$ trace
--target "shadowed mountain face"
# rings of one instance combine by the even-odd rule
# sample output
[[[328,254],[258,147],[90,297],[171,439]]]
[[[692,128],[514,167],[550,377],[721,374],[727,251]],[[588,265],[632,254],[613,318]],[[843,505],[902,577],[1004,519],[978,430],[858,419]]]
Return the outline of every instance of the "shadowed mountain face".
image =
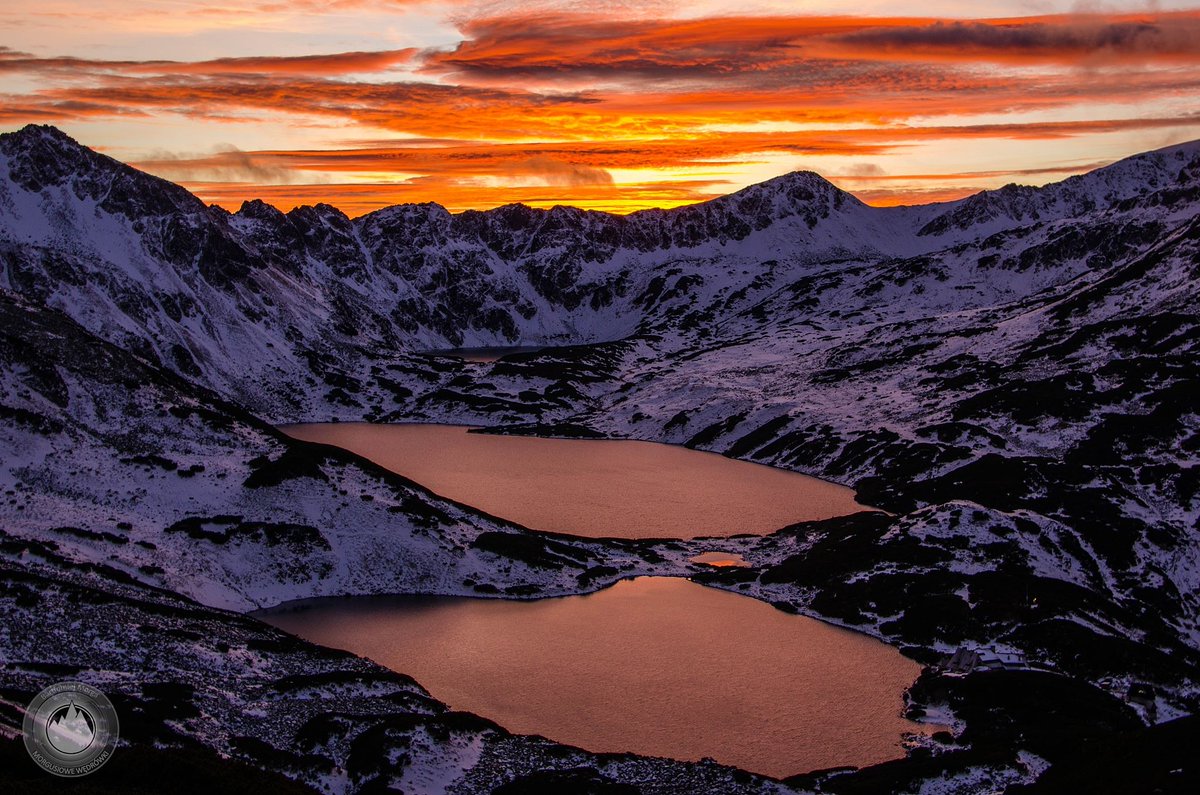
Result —
[[[519,432],[629,437],[685,444],[855,484],[863,502],[891,511],[795,526],[765,537],[725,541],[752,566],[698,575],[707,582],[855,627],[893,642],[924,663],[961,644],[1007,647],[1069,676],[1079,692],[1020,678],[1000,685],[927,681],[913,693],[921,706],[955,709],[973,728],[962,745],[861,782],[953,777],[1000,786],[1037,777],[1025,753],[1078,768],[1079,760],[1038,731],[1020,693],[1043,693],[1066,726],[1094,723],[1097,748],[1137,730],[1136,716],[1117,700],[1135,679],[1155,686],[1157,720],[1195,712],[1200,689],[1200,420],[1197,416],[1200,252],[1200,143],[1152,152],[1046,188],[1007,187],[946,205],[871,209],[813,174],[794,173],[703,205],[627,216],[516,206],[452,215],[436,205],[401,205],[352,220],[324,204],[283,213],[255,201],[234,214],[205,206],[185,191],[85,149],[51,127],[0,136],[0,507],[7,581],[20,582],[31,565],[81,572],[80,589],[144,588],[137,600],[195,600],[237,637],[241,620],[219,612],[319,594],[409,591],[527,595],[580,592],[628,574],[694,574],[695,545],[544,538],[440,499],[351,455],[282,438],[266,422],[339,420],[472,422]],[[191,738],[311,783],[322,777],[272,753],[304,754],[300,735],[246,751],[217,719]],[[611,772],[593,758],[528,751],[539,760],[512,775],[579,776],[603,788]],[[430,347],[550,342],[561,347],[476,364],[420,354]],[[508,780],[461,757],[452,731],[411,758],[468,764],[481,792]],[[9,658],[87,666],[64,638],[40,648],[1,649]],[[363,757],[397,750],[364,740],[355,762],[368,771],[336,791],[352,791],[378,773]],[[34,620],[38,601],[14,585],[2,597]],[[122,669],[136,681],[145,639],[132,642]],[[758,782],[719,775],[725,791],[757,791]],[[25,691],[49,675],[33,667],[20,674]],[[804,785],[854,789],[850,777]],[[177,661],[173,682],[198,684]],[[198,642],[174,633],[171,654]],[[353,749],[328,746],[332,767]],[[349,734],[386,732],[360,721]]]

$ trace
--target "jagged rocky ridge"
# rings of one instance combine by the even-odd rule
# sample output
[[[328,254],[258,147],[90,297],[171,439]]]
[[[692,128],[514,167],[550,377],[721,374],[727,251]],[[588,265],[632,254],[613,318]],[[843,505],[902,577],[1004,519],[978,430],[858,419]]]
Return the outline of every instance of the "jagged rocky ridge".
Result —
[[[437,205],[403,205],[351,220],[329,206],[299,207],[286,215],[262,203],[248,203],[236,214],[205,205],[181,189],[85,149],[54,129],[32,127],[0,138],[0,203],[6,222],[0,236],[0,285],[64,311],[102,337],[168,366],[274,420],[328,413],[381,416],[402,407],[407,385],[395,376],[412,351],[449,345],[602,341],[677,329],[727,339],[741,333],[745,316],[782,288],[793,290],[792,303],[823,300],[831,280],[854,279],[868,266],[878,283],[828,311],[857,312],[855,326],[902,311],[911,318],[993,304],[1075,276],[1160,233],[1159,225],[1187,216],[1194,203],[1193,149],[1185,147],[1143,156],[1043,190],[1021,203],[1010,189],[948,205],[891,209],[869,208],[812,173],[794,173],[706,204],[621,217],[562,208],[540,211],[517,205],[453,216]],[[1105,225],[1087,234],[1042,238],[1051,229],[1083,217]],[[949,273],[937,291],[921,296],[922,271]],[[796,305],[782,321],[801,322],[811,313]],[[876,266],[885,261],[902,270],[889,276]]]
[[[1162,149],[1047,188],[1007,188],[946,205],[885,210],[866,207],[812,174],[793,174],[702,206],[627,216],[515,207],[452,216],[434,205],[395,207],[351,221],[326,206],[283,213],[256,203],[233,215],[204,206],[184,191],[90,152],[49,128],[0,137],[7,179],[0,180],[5,328],[6,529],[25,543],[52,541],[67,558],[117,567],[135,579],[235,610],[306,594],[382,591],[566,593],[636,572],[688,573],[688,544],[613,545],[534,536],[433,497],[347,456],[293,444],[256,419],[470,420],[523,432],[569,431],[679,442],[854,483],[867,502],[895,512],[788,528],[767,538],[707,543],[743,553],[753,569],[699,575],[707,581],[877,634],[925,662],[963,642],[1018,649],[1091,689],[1065,711],[1103,714],[1111,732],[1129,732],[1127,707],[1104,706],[1137,678],[1159,688],[1158,720],[1195,711],[1197,687],[1196,309],[1200,145]],[[916,758],[877,774],[927,789],[944,776],[952,792],[1001,787],[1069,762],[1061,747],[977,732],[928,760]],[[418,353],[451,343],[594,341],[478,366]],[[913,697],[949,699],[968,717],[980,702],[922,685]],[[852,788],[855,775],[795,782],[807,787]],[[388,535],[381,562],[369,551]]]

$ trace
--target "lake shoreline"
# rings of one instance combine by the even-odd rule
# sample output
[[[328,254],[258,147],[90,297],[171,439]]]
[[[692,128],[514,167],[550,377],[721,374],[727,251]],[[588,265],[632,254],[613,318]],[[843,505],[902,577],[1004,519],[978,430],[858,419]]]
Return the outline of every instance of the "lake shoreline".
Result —
[[[552,535],[637,540],[765,535],[792,524],[854,514],[872,509],[858,502],[854,490],[813,476],[678,445],[634,439],[583,439],[483,432],[483,426],[430,423],[309,423],[278,426],[280,431],[299,440],[335,446],[363,457],[442,496],[526,528]]]
[[[824,726],[827,731],[879,732],[881,726],[898,726],[893,753],[880,750],[893,741],[874,737],[874,756],[854,756],[865,735],[850,733],[841,752],[827,750],[828,742],[811,737],[811,719],[796,697],[819,703],[848,698],[862,709],[874,708],[854,700],[862,692],[887,692],[898,716],[905,694],[922,668],[876,638],[808,617],[783,613],[762,601],[680,578],[636,577],[585,595],[531,601],[419,595],[374,596],[299,600],[249,615],[322,646],[347,650],[417,679],[438,699],[495,721],[514,732],[539,734],[599,753],[631,752],[694,761],[704,756],[763,775],[780,778],[840,764],[869,765],[905,756],[900,741],[905,733],[927,734],[939,727],[885,717],[892,709],[848,721],[843,708],[828,708],[844,722]],[[738,693],[736,703],[760,703],[751,712],[775,716],[766,720],[778,744],[773,754],[792,754],[796,743],[808,743],[811,765],[797,761],[773,767],[764,760],[762,736],[748,740],[726,726],[729,717],[668,736],[648,727],[647,746],[607,746],[602,731],[575,724],[571,698],[592,699],[577,688],[606,688],[607,676],[629,677],[617,691],[625,695],[600,699],[633,710],[647,698],[662,699],[662,688],[683,688],[661,708],[671,715],[685,692],[699,693],[689,681],[703,676],[701,658],[720,669],[741,658],[745,672],[720,674],[712,686],[727,688],[718,704]],[[877,662],[847,669],[848,656],[870,653],[905,672],[892,691],[876,681],[883,671]],[[858,669],[859,685],[796,687],[821,669],[834,678]],[[660,651],[637,663],[632,650],[613,653],[611,646],[630,633]],[[731,734],[708,750],[681,751],[699,730]],[[555,692],[567,702],[534,710],[548,677],[557,682]],[[513,689],[534,681],[536,690],[511,698],[518,706],[506,707]],[[630,697],[642,679],[649,679],[653,695]],[[474,693],[481,678],[493,688],[464,701],[460,691]],[[792,650],[767,655],[762,649],[799,641]],[[793,696],[763,694],[766,686],[793,690]],[[577,666],[599,666],[595,673],[578,679]],[[829,657],[816,650],[830,643],[840,651]],[[671,654],[680,655],[680,665],[663,664]],[[784,726],[790,726],[791,740],[779,739]],[[731,757],[726,744],[745,746]],[[639,664],[647,669],[635,675],[626,670]],[[491,653],[477,649],[480,643],[496,646]],[[632,722],[627,715],[616,722],[623,727]],[[555,728],[522,722],[537,719]],[[677,750],[666,754],[655,742]],[[563,665],[559,671],[547,659]]]

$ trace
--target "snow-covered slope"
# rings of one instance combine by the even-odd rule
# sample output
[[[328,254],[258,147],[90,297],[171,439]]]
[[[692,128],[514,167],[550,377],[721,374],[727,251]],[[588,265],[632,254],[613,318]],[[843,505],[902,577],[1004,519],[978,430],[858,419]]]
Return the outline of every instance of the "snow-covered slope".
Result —
[[[613,581],[619,573],[684,573],[690,566],[640,556],[638,546],[542,540],[509,549],[503,541],[524,536],[520,528],[437,496],[344,450],[293,440],[232,404],[95,337],[59,313],[19,302],[0,292],[0,456],[1,518],[11,536],[47,543],[76,560],[113,566],[142,581],[224,609],[249,610],[293,599],[329,594],[404,593],[547,595],[570,593]],[[600,561],[614,569],[602,577],[581,576]]]
[[[351,220],[327,205],[282,212],[255,202],[232,214],[204,205],[181,189],[91,152],[49,127],[0,136],[0,515],[14,572],[53,552],[62,567],[104,567],[102,576],[236,610],[317,594],[413,591],[523,597],[583,591],[632,573],[685,574],[877,635],[928,664],[962,643],[1019,651],[1079,692],[1015,677],[1044,699],[1066,692],[1059,716],[1128,732],[1131,712],[1117,700],[1134,680],[1156,688],[1158,721],[1196,711],[1200,689],[1199,314],[1194,300],[1200,265],[1200,143],[1151,152],[1045,188],[1007,187],[948,204],[886,209],[867,207],[813,174],[795,173],[699,206],[623,216],[513,206],[453,216],[436,205],[404,205]],[[519,433],[584,433],[677,442],[855,484],[863,501],[891,511],[788,528],[769,536],[704,543],[745,556],[750,568],[708,572],[686,562],[698,544],[582,541],[536,535],[444,500],[350,455],[289,440],[266,423],[326,419],[469,421]],[[1067,757],[1037,737],[1033,712],[1008,715],[1018,735],[978,733],[1020,695],[988,708],[969,684],[938,680],[913,691],[922,708],[962,710],[970,739],[889,770],[916,790],[994,791]],[[211,722],[189,735],[335,792],[358,787],[238,747]],[[553,349],[474,364],[420,353],[428,347],[501,343],[560,343]],[[677,773],[650,766],[638,781],[652,792]],[[414,751],[434,768],[454,755]],[[296,754],[299,734],[271,746]]]
[[[811,172],[790,174],[702,205],[616,216],[561,207],[543,211],[517,205],[453,216],[435,204],[396,206],[352,220],[325,204],[284,213],[255,201],[234,214],[205,206],[183,190],[85,149],[53,128],[31,127],[0,137],[0,286],[62,310],[99,336],[195,379],[269,418],[382,415],[395,408],[397,391],[386,365],[408,366],[407,353],[450,345],[599,341],[673,329],[707,331],[758,306],[781,288],[805,292],[795,299],[828,301],[823,288],[830,279],[884,279],[890,269],[901,284],[915,270],[937,267],[950,281],[924,299],[907,293],[903,309],[909,316],[984,305],[1076,277],[1106,255],[1106,237],[1119,229],[1119,246],[1136,245],[1195,206],[1195,145],[1145,155],[1045,189],[1007,188],[954,203],[920,208],[870,209]],[[890,289],[865,300],[853,295],[842,312],[898,309]],[[1014,280],[1008,267],[986,272],[986,262],[1024,257],[1039,260]],[[1091,238],[1060,237],[1077,219],[1105,223]],[[1055,261],[1042,256],[1047,245],[1056,246]]]
[[[189,764],[170,765],[172,751],[202,747],[296,780],[324,794],[368,792],[487,793],[496,791],[627,792],[634,786],[646,795],[703,792],[724,795],[774,795],[793,791],[783,785],[727,767],[621,755],[595,755],[537,737],[515,736],[488,720],[447,708],[411,679],[350,654],[306,643],[251,618],[207,607],[179,595],[139,583],[120,568],[102,564],[82,565],[54,541],[37,542],[11,537],[0,528],[0,606],[4,615],[0,685],[0,739],[15,735],[23,709],[39,690],[62,678],[83,679],[106,691],[118,709],[122,744],[105,771],[89,777],[89,784],[104,792],[133,792],[119,771],[121,765],[137,765],[138,751],[153,746],[168,759],[163,779],[135,775],[140,791],[196,791],[173,777],[190,774]],[[46,792],[47,778],[26,759],[15,756],[0,772],[6,792]],[[226,791],[249,792],[244,776],[233,770]]]

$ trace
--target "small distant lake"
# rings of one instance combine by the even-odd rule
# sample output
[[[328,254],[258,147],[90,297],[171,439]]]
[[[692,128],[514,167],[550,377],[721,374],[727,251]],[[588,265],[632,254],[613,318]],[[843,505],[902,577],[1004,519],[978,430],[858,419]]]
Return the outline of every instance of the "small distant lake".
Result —
[[[519,353],[532,353],[546,348],[548,346],[498,346],[494,347],[467,347],[427,350],[422,353],[457,358],[467,362],[484,363],[494,362],[507,355]]]
[[[677,446],[640,441],[560,439],[469,433],[466,426],[403,424],[332,423],[285,426],[282,430],[295,438],[338,446],[365,457],[442,495],[534,529],[594,537],[675,538],[768,533],[795,522],[823,519],[863,511],[852,489],[800,474]]]
[[[691,761],[706,757],[755,772],[780,777],[841,765],[862,766],[901,757],[902,733],[933,730],[902,718],[902,692],[918,677],[920,667],[880,641],[804,617],[783,613],[760,601],[679,579],[646,577],[622,582],[598,593],[528,602],[439,597],[351,597],[310,600],[257,613],[258,618],[310,641],[350,651],[411,676],[453,708],[482,715],[517,733],[536,734],[597,752],[629,752]]]
[[[690,558],[691,562],[698,563],[720,568],[731,567],[748,567],[750,564],[739,554],[712,551],[707,552],[703,552]]]

